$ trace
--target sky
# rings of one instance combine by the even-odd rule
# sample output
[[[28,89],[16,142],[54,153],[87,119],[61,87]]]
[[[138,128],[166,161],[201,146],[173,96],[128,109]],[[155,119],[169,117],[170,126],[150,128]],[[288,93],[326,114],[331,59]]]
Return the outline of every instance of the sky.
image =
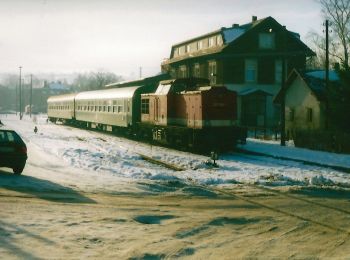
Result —
[[[312,30],[322,33],[322,19],[319,4],[314,0],[277,1],[273,0],[148,0],[0,0],[0,73],[17,73],[21,65],[25,73],[80,73],[100,70],[112,72],[127,77],[138,77],[142,66],[142,76],[150,76],[160,72],[160,65],[163,59],[168,58],[173,44],[216,30],[222,27],[229,27],[236,23],[243,24],[251,21],[251,16],[256,15],[258,19],[271,16],[288,29],[299,33],[304,41],[308,32]]]

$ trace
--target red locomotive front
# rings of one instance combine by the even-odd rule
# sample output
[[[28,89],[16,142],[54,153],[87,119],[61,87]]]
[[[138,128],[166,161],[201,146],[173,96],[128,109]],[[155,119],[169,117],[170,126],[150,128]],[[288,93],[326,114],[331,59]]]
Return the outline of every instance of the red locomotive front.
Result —
[[[148,136],[152,136],[152,139],[165,144],[169,144],[183,149],[192,148],[197,150],[232,149],[238,140],[245,138],[244,130],[236,126],[237,115],[237,99],[236,92],[228,90],[225,86],[209,86],[209,81],[202,79],[181,79],[162,81],[155,93],[141,95],[141,135]]]

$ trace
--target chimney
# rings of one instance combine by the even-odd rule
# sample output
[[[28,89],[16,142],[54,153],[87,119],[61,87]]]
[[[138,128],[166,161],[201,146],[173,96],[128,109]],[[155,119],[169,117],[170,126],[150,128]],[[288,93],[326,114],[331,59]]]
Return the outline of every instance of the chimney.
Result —
[[[257,20],[257,16],[252,16],[252,23],[256,22]]]
[[[236,23],[232,25],[232,28],[239,28],[239,24]]]

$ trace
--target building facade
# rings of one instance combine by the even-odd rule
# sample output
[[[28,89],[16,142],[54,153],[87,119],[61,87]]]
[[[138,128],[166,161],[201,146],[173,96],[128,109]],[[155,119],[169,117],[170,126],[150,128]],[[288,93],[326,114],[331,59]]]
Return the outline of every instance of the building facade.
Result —
[[[251,22],[243,25],[235,24],[228,28],[224,27],[216,31],[173,45],[171,49],[170,58],[162,62],[162,71],[170,74],[174,78],[195,77],[208,78],[213,85],[224,85],[237,92],[239,96],[238,105],[238,120],[241,125],[259,127],[277,127],[280,116],[280,108],[273,103],[273,98],[281,88],[283,70],[286,76],[294,68],[305,69],[306,58],[315,54],[300,40],[299,35],[288,30],[271,17],[258,20],[254,15]]]

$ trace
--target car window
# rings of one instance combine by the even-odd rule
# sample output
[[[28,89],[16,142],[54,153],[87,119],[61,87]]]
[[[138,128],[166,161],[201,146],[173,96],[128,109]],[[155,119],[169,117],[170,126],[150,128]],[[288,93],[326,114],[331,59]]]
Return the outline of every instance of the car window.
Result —
[[[7,137],[8,141],[13,142],[15,139],[14,133],[10,132],[7,132]]]
[[[20,141],[20,139],[18,135],[14,132],[10,131],[1,131],[0,129],[0,143],[10,142],[19,141]]]

